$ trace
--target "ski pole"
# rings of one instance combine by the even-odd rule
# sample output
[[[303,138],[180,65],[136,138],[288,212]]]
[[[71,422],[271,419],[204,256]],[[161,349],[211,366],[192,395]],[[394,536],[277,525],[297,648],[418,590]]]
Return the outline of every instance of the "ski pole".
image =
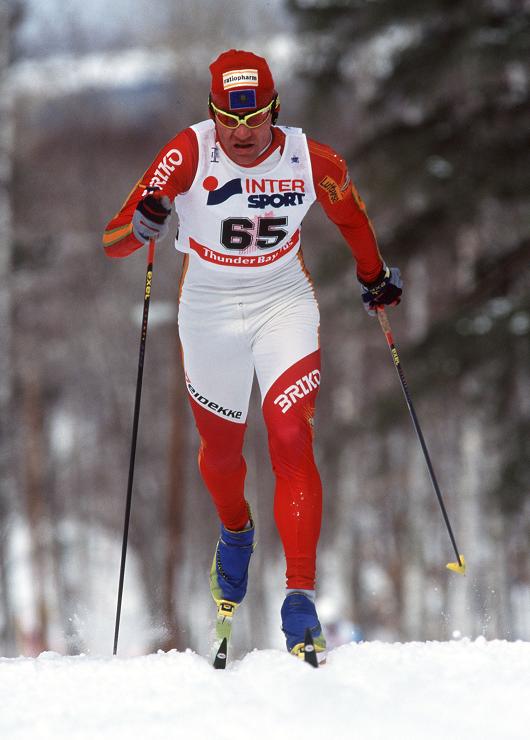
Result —
[[[385,310],[383,306],[377,306],[377,313],[378,319],[388,344],[408,407],[412,421],[415,430],[422,449],[432,484],[438,500],[451,542],[458,561],[448,563],[446,567],[451,570],[461,574],[465,574],[466,566],[464,556],[459,552],[440,490],[416,413],[414,409],[399,357],[394,341],[389,321]]]
[[[131,507],[136,447],[138,431],[144,362],[147,333],[149,308],[153,270],[155,242],[151,240],[148,247],[147,266],[145,285],[143,314],[141,330],[139,357],[133,423],[130,459],[123,538],[119,582],[115,625],[113,655],[117,653],[125,568]]]

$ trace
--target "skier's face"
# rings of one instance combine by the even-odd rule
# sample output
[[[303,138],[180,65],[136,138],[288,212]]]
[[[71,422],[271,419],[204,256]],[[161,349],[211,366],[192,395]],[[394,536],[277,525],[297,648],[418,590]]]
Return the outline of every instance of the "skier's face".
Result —
[[[227,155],[237,164],[245,166],[251,165],[268,145],[271,139],[271,116],[269,112],[264,123],[258,127],[254,128],[249,128],[242,124],[235,128],[228,128],[222,125],[216,120],[216,126],[217,136],[219,141]]]

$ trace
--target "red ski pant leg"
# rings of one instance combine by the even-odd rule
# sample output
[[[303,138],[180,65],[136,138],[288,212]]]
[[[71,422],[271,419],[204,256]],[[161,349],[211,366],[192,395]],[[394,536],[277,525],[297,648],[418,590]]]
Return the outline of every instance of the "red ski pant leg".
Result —
[[[210,493],[222,522],[228,529],[239,530],[244,528],[249,518],[248,507],[244,497],[244,486],[246,467],[242,452],[246,424],[237,423],[219,417],[207,410],[190,396],[191,406],[201,441],[198,458],[200,472],[206,486]]]
[[[322,512],[322,489],[320,477],[315,463],[312,444],[314,406],[320,382],[320,351],[316,350],[294,364],[275,381],[266,394],[263,405],[263,412],[268,431],[270,455],[276,480],[274,508],[275,518],[286,556],[286,575],[288,588],[315,589],[316,550],[320,532]]]

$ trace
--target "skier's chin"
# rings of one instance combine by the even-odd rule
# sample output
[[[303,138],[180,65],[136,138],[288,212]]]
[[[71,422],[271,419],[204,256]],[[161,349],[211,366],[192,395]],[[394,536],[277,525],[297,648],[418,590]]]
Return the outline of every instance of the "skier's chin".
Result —
[[[257,148],[255,144],[235,144],[232,148],[232,158],[238,163],[245,164],[249,164],[253,162],[256,158],[257,154]]]

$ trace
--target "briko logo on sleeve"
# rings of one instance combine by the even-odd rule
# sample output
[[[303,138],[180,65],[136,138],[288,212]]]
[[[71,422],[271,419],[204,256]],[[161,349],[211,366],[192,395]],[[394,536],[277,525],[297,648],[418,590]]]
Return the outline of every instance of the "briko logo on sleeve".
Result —
[[[223,73],[222,77],[223,83],[223,89],[227,90],[244,85],[257,87],[259,83],[258,72],[256,69],[245,69],[241,70],[234,70]]]
[[[170,149],[164,156],[157,166],[149,183],[150,187],[162,188],[167,182],[174,169],[183,163],[183,156],[179,149]]]

